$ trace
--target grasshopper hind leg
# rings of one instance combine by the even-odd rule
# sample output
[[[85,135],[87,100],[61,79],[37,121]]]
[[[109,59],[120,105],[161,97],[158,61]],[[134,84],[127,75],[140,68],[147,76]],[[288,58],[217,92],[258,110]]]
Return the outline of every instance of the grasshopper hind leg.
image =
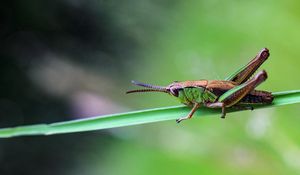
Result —
[[[223,95],[219,97],[218,101],[211,103],[207,103],[206,106],[212,108],[222,108],[222,114],[221,118],[224,118],[226,114],[226,112],[225,108],[228,107],[238,106],[238,104],[245,96],[256,88],[256,87],[267,79],[267,74],[265,71],[261,71],[254,77],[248,81],[238,86],[237,86],[223,94]]]
[[[233,81],[237,83],[237,84],[241,84],[246,82],[255,72],[268,58],[270,54],[268,49],[267,48],[263,48],[256,56],[255,58],[250,61],[250,62],[235,73],[227,78],[226,80]]]

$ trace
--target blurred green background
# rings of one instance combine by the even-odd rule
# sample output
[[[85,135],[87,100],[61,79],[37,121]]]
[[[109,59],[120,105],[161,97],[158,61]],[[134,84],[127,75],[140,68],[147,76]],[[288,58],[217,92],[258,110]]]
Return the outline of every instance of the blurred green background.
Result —
[[[151,93],[135,95],[125,95],[125,91],[132,88],[131,79],[158,85],[166,85],[176,80],[223,79],[253,58],[262,47],[269,47],[271,55],[270,59],[262,66],[269,74],[268,80],[258,88],[274,92],[288,90],[299,89],[300,39],[300,2],[295,0],[279,1],[255,1],[232,0],[227,1],[209,0],[205,1],[147,0],[108,1],[104,0],[59,0],[49,1],[27,0],[1,1],[0,10],[0,127],[4,127],[38,123],[47,123],[120,112],[174,105],[178,104],[177,100],[164,94]],[[178,124],[172,121],[83,133],[48,136],[21,137],[0,140],[0,175],[38,174],[90,175],[101,174],[109,175],[196,174],[300,174],[300,117],[299,105],[290,105],[282,107],[230,114],[224,121],[217,116],[198,118]]]

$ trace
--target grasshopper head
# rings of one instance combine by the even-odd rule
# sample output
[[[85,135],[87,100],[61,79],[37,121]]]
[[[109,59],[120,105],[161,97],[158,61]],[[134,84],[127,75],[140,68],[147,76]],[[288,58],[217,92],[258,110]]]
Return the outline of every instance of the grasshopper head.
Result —
[[[179,88],[177,84],[175,82],[166,87],[161,86],[157,86],[143,83],[134,81],[132,81],[133,84],[139,86],[146,87],[143,89],[131,90],[126,92],[128,95],[128,93],[145,92],[162,92],[167,93],[176,97],[178,97],[178,92]]]

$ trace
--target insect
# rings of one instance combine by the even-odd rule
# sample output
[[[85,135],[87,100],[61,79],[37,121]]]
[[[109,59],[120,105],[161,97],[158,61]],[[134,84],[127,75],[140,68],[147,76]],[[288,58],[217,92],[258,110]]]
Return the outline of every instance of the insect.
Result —
[[[261,71],[252,77],[252,76],[256,71],[268,58],[270,54],[268,48],[263,48],[249,63],[224,80],[205,80],[183,81],[175,81],[166,87],[153,85],[132,81],[134,85],[145,87],[144,89],[130,90],[125,93],[150,92],[163,92],[171,95],[179,99],[180,102],[192,108],[188,115],[177,119],[176,122],[179,123],[184,120],[192,118],[193,115],[198,108],[202,106],[210,108],[222,108],[222,113],[221,118],[225,118],[226,112],[226,108],[233,108],[254,110],[252,106],[258,104],[271,104],[273,100],[272,92],[258,90],[254,89],[268,78],[267,74],[265,70]]]

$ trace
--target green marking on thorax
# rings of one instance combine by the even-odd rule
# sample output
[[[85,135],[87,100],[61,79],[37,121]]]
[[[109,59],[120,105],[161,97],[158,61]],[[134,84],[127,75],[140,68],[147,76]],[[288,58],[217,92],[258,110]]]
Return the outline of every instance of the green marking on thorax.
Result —
[[[208,90],[204,90],[206,91],[203,93],[203,98],[205,101],[214,102],[215,102],[218,97],[214,94]]]
[[[201,87],[188,87],[181,90],[180,89],[179,94],[178,98],[180,102],[184,104],[196,103],[201,103],[204,101],[214,102],[217,98],[218,97],[211,92]]]

